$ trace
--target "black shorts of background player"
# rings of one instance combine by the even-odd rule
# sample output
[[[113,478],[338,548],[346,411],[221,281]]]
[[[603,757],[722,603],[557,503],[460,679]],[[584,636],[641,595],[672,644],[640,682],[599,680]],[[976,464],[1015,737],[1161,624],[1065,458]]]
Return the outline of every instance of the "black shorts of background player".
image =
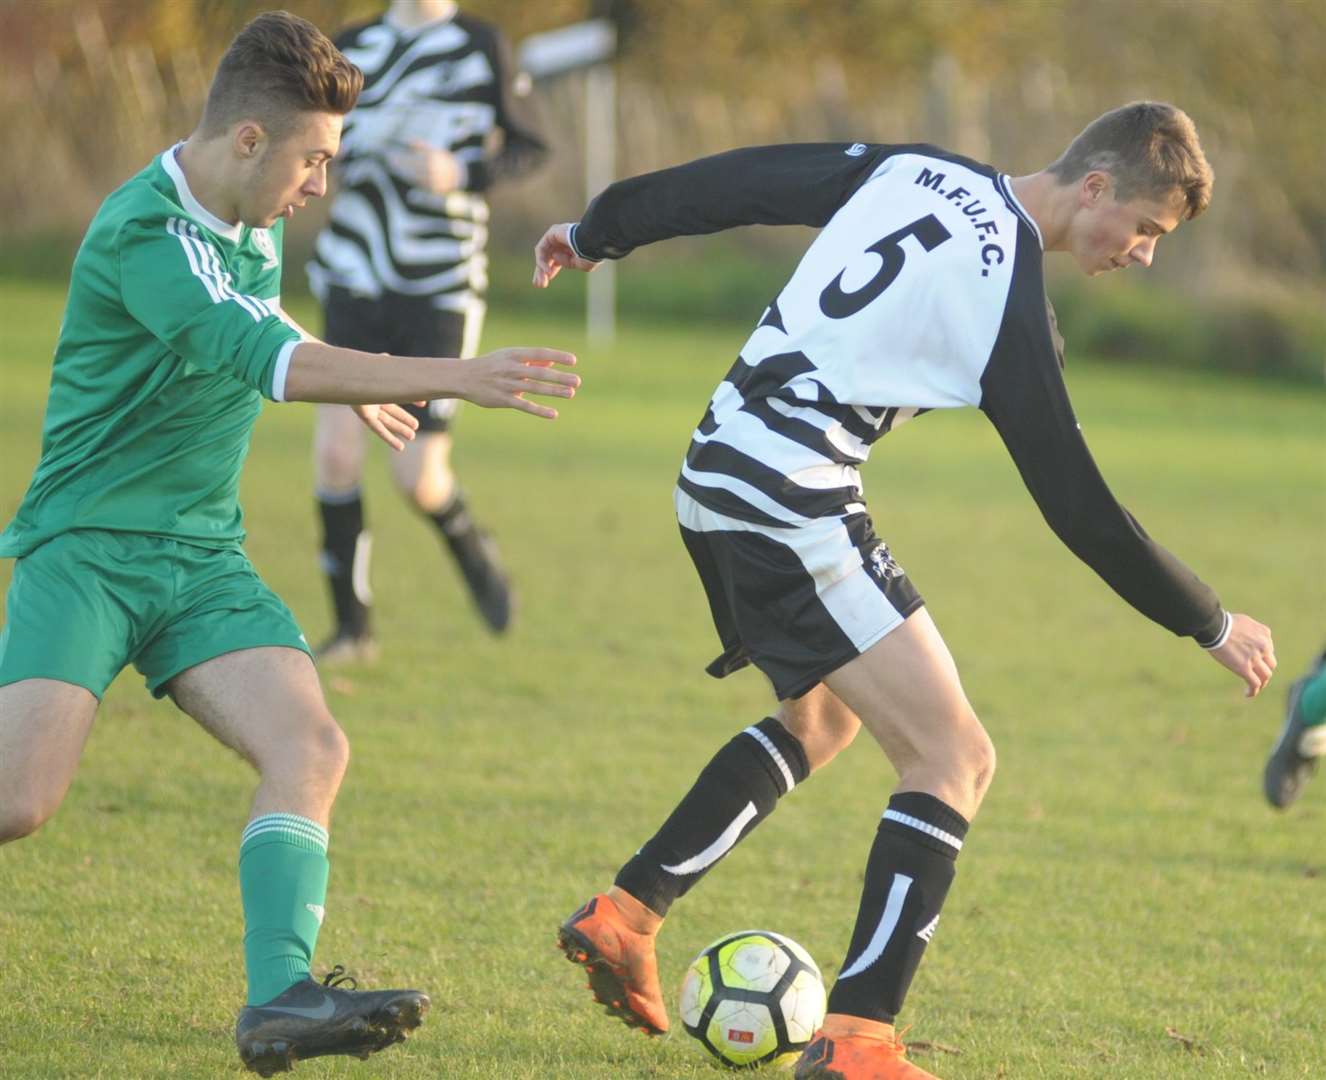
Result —
[[[1100,116],[1045,170],[1019,178],[929,145],[825,144],[742,149],[610,185],[577,222],[552,226],[536,246],[534,284],[545,288],[562,267],[586,270],[650,242],[749,224],[800,224],[821,230],[716,390],[687,450],[675,494],[679,525],[704,587],[724,652],[708,669],[720,677],[751,662],[770,679],[779,702],[776,713],[744,729],[719,750],[660,829],[623,866],[610,889],[593,897],[563,923],[558,941],[569,958],[588,967],[595,997],[626,1023],[657,1033],[669,1026],[657,979],[653,939],[670,906],[776,808],[779,801],[867,728],[899,774],[867,860],[857,922],[829,1000],[829,1016],[795,1068],[796,1080],[920,1080],[931,1075],[908,1061],[892,1027],[954,877],[956,858],[995,771],[995,749],[963,690],[953,658],[910,579],[872,528],[859,471],[873,444],[903,421],[934,409],[976,405],[990,418],[1048,523],[1065,544],[1143,615],[1201,646],[1258,694],[1276,666],[1270,631],[1254,619],[1225,611],[1216,595],[1120,507],[1095,466],[1071,407],[1063,377],[1063,344],[1044,290],[1043,253],[1068,252],[1087,275],[1150,262],[1159,237],[1206,209],[1212,177],[1190,118],[1173,106],[1141,101]]]
[[[472,356],[477,350],[485,310],[487,209],[484,193],[496,180],[532,171],[546,155],[525,96],[528,80],[512,68],[505,41],[493,25],[460,12],[450,0],[396,0],[381,17],[343,31],[336,43],[364,72],[366,91],[348,119],[335,175],[340,186],[308,270],[312,288],[323,304],[327,343],[369,351],[421,356]],[[370,622],[370,539],[360,487],[366,440],[347,409],[320,408],[315,435],[315,486],[323,534],[321,562],[331,593],[336,627],[316,651],[321,664],[371,658],[377,652]],[[417,439],[390,462],[395,486],[420,515],[430,521],[453,557],[483,622],[495,633],[505,633],[514,613],[514,594],[492,538],[474,522],[450,464],[454,400],[407,407],[421,420]]]

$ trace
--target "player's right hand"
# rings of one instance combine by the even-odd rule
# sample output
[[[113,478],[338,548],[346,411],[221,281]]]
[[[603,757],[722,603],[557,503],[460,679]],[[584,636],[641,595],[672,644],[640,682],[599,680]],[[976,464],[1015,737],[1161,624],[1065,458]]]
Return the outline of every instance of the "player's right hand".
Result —
[[[1245,697],[1251,698],[1257,696],[1270,680],[1277,665],[1270,628],[1243,614],[1232,614],[1230,632],[1224,644],[1209,653],[1214,659],[1244,680],[1246,685]]]
[[[467,384],[460,396],[480,406],[491,408],[511,408],[547,419],[557,419],[558,413],[556,409],[527,400],[524,395],[530,393],[571,399],[582,381],[575,373],[556,370],[556,366],[569,367],[577,363],[574,354],[552,349],[532,347],[510,347],[496,350],[464,362],[466,366]]]
[[[547,288],[563,266],[587,272],[593,271],[599,266],[599,262],[582,258],[575,253],[570,241],[570,231],[574,223],[561,223],[549,227],[535,247],[535,267],[533,277],[533,285],[538,288]]]

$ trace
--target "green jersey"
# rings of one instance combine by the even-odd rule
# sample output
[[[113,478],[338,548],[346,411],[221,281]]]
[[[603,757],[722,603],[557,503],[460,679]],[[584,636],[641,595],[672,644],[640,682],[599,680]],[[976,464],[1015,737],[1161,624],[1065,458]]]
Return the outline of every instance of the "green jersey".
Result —
[[[238,547],[244,536],[238,497],[239,476],[263,397],[283,401],[285,374],[299,334],[280,314],[279,299],[283,221],[268,230],[228,224],[207,211],[191,193],[172,148],[112,194],[93,218],[74,263],[66,309],[55,353],[39,463],[20,509],[0,538],[0,556],[22,557],[56,535],[75,529],[96,529],[157,535],[211,548]]]

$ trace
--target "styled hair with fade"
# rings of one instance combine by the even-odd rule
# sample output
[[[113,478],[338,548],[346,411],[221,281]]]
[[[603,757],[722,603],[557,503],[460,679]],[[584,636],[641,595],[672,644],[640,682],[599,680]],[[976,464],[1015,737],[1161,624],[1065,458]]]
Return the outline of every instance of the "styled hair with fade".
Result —
[[[1106,172],[1114,179],[1116,199],[1123,202],[1137,196],[1162,199],[1178,189],[1186,202],[1185,219],[1193,219],[1209,206],[1214,174],[1201,148],[1194,123],[1184,111],[1165,103],[1143,101],[1121,106],[1093,120],[1047,170],[1063,184],[1073,183],[1092,171]]]
[[[272,11],[257,16],[240,31],[223,56],[211,84],[200,127],[205,138],[221,135],[237,120],[257,119],[273,140],[280,140],[291,130],[299,113],[319,112],[343,115],[353,109],[363,85],[363,75],[314,24],[286,11]]]

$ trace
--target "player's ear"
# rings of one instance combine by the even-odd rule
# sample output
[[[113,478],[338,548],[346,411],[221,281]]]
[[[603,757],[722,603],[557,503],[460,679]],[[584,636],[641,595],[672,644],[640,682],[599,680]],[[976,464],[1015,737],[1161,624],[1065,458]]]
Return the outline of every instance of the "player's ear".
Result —
[[[262,127],[257,121],[247,120],[240,123],[234,132],[233,143],[237,153],[242,159],[251,159],[258,155],[266,138],[266,134]]]
[[[1108,173],[1097,170],[1091,170],[1083,178],[1079,187],[1081,206],[1086,207],[1095,207],[1112,188],[1112,180]]]

